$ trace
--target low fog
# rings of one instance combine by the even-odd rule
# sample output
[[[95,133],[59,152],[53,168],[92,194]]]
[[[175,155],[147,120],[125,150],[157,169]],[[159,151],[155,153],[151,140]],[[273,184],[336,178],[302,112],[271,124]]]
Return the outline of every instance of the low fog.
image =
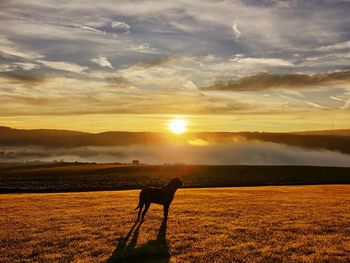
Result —
[[[173,145],[131,146],[95,147],[57,148],[46,148],[37,146],[25,147],[14,147],[4,146],[0,148],[0,162],[34,161],[38,160],[46,162],[46,161],[63,160],[67,162],[74,162],[121,163],[129,163],[133,160],[136,159],[143,163],[150,164],[178,163],[220,165],[228,164],[237,165],[303,165],[326,166],[350,166],[350,155],[344,154],[337,152],[325,150],[314,150],[274,143],[258,142],[246,142],[248,141],[229,144],[203,145]]]

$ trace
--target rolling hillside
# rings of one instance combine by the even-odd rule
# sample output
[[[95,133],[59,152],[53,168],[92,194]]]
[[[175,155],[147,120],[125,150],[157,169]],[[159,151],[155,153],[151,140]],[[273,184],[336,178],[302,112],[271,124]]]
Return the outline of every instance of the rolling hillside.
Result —
[[[99,133],[95,134],[91,133],[59,130],[44,130],[46,129],[28,130],[14,129],[7,127],[0,127],[0,146],[29,146],[60,147],[102,146],[150,145],[171,144],[187,144],[191,140],[202,140],[210,144],[226,144],[231,143],[237,140],[255,140],[290,145],[314,149],[325,149],[350,154],[350,136],[348,136],[347,130],[333,131],[330,133],[329,131],[288,133],[250,132],[210,132],[188,133],[180,136],[166,133],[146,132],[133,132],[115,131]]]

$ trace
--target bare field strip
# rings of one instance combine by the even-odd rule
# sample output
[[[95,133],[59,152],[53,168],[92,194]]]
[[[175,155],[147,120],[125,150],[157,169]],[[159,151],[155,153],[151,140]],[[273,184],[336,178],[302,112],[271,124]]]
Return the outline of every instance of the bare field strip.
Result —
[[[52,194],[10,194],[0,195],[0,246],[1,262],[71,262],[139,262],[142,258],[142,262],[268,262],[350,262],[350,185],[322,185],[320,186],[282,186],[200,189],[181,189],[177,192],[166,224],[162,220],[161,206],[152,205],[143,224],[134,226],[135,221],[138,190],[107,192],[100,192]]]

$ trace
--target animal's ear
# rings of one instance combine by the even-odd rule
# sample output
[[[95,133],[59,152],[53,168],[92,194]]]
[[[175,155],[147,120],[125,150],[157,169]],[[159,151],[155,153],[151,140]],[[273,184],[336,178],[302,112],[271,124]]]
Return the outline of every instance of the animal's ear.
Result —
[[[177,183],[178,187],[182,187],[183,183],[180,179],[175,180],[177,181]]]
[[[179,178],[173,178],[172,180],[171,178],[170,184],[174,185],[178,187],[181,187],[183,183],[182,182]]]

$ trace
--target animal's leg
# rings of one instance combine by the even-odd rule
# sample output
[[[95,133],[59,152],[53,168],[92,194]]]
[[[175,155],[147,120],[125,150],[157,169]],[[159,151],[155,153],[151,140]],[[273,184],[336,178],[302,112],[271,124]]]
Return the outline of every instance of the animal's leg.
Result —
[[[140,219],[142,209],[144,205],[142,202],[139,207],[139,209],[137,221],[141,220]]]
[[[164,218],[167,218],[168,217],[168,213],[170,204],[165,204],[164,207]]]
[[[143,221],[146,214],[150,206],[150,203],[145,203],[145,208],[142,214],[142,221]]]

